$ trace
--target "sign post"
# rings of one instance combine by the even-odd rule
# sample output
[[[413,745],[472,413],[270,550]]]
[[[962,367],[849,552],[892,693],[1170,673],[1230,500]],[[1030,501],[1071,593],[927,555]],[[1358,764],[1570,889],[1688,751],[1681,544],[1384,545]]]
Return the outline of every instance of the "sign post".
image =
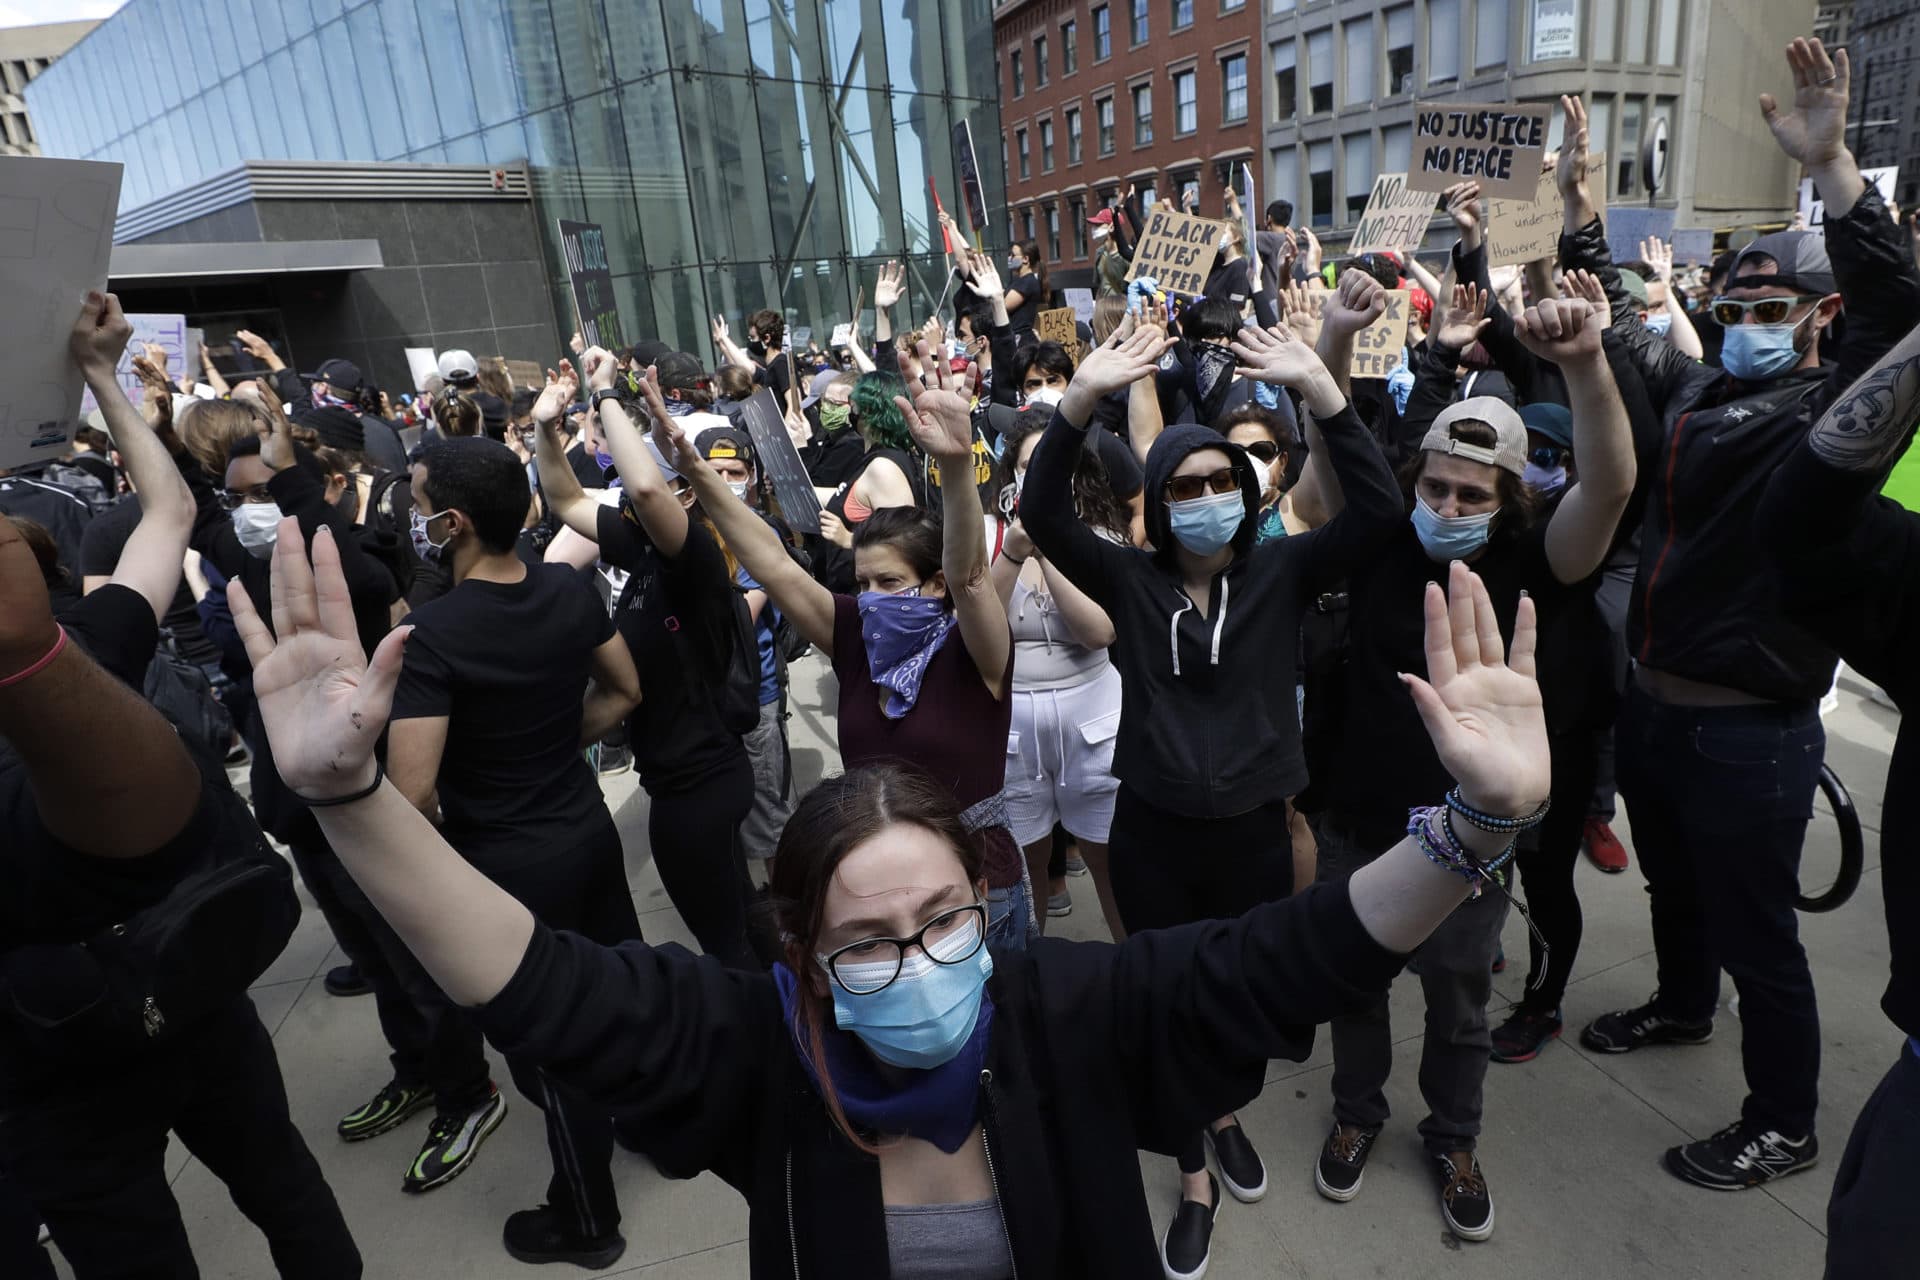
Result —
[[[1154,279],[1167,293],[1199,297],[1213,267],[1227,223],[1156,208],[1150,211],[1127,277],[1129,281],[1143,277]]]
[[[581,333],[588,346],[611,350],[621,343],[620,326],[603,231],[599,224],[573,222],[562,219],[558,223],[563,252],[569,272],[571,289]]]
[[[1479,181],[1483,194],[1529,201],[1533,200],[1547,133],[1549,109],[1544,103],[1469,104],[1417,103],[1407,186],[1417,190],[1442,191],[1456,182]]]

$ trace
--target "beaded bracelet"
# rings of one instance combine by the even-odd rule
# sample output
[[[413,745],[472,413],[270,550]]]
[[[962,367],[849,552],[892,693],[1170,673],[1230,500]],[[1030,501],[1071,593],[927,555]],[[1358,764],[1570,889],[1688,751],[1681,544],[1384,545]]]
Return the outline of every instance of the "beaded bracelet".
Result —
[[[1469,882],[1472,897],[1477,897],[1481,891],[1481,874],[1464,848],[1443,825],[1434,819],[1446,813],[1444,805],[1411,809],[1407,832],[1428,859],[1442,868],[1459,874]]]
[[[301,796],[297,797],[310,808],[330,807],[348,804],[371,796],[380,788],[385,779],[384,766],[376,759],[376,773],[371,783],[360,791],[340,796],[316,799]]]
[[[1475,828],[1494,834],[1516,834],[1539,825],[1543,821],[1551,806],[1551,799],[1544,801],[1535,811],[1521,818],[1504,818],[1484,813],[1465,802],[1460,789],[1457,784],[1445,795],[1445,805],[1448,810],[1459,815]]]
[[[38,674],[49,666],[60,654],[69,643],[69,636],[63,627],[56,623],[57,638],[47,653],[29,665],[0,679],[0,688],[4,688],[24,681]]]
[[[1517,855],[1518,843],[1517,834],[1496,857],[1486,862],[1478,861],[1459,839],[1452,826],[1453,808],[1449,805],[1410,809],[1408,832],[1427,857],[1441,867],[1458,872],[1469,880],[1471,885],[1470,899],[1478,899],[1486,882],[1493,884],[1521,916],[1539,950],[1539,958],[1528,983],[1529,991],[1544,986],[1550,947],[1525,905],[1514,897],[1507,885],[1504,869]],[[1440,832],[1435,831],[1434,815],[1439,815]]]

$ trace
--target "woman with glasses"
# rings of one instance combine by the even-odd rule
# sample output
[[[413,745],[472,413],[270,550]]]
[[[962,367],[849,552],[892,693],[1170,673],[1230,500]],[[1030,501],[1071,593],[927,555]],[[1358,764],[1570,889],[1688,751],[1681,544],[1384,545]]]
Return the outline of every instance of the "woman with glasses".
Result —
[[[1119,780],[1110,851],[1115,900],[1128,933],[1232,916],[1292,892],[1292,856],[1285,802],[1306,784],[1294,689],[1296,640],[1305,603],[1337,582],[1390,533],[1403,514],[1386,462],[1318,357],[1287,330],[1246,331],[1234,348],[1243,377],[1293,387],[1321,425],[1328,447],[1311,459],[1348,498],[1347,512],[1312,533],[1256,545],[1255,531],[1266,481],[1247,452],[1209,427],[1179,424],[1161,431],[1146,454],[1144,500],[1148,551],[1102,539],[1076,513],[1072,479],[1098,398],[1151,376],[1170,343],[1156,326],[1124,327],[1084,359],[1033,456],[1020,506],[1027,532],[1046,559],[1109,616],[1124,694],[1112,767]],[[1169,1277],[1198,1276],[1205,1267],[1217,1198],[1199,1126],[1179,1146],[1183,1196],[1165,1241]],[[1248,1203],[1266,1194],[1265,1168],[1233,1115],[1213,1116],[1211,1136],[1229,1191]]]
[[[1251,403],[1229,413],[1220,425],[1229,442],[1240,445],[1249,456],[1260,491],[1259,512],[1255,525],[1256,546],[1295,533],[1306,532],[1307,525],[1287,510],[1283,499],[1299,471],[1290,465],[1300,448],[1289,420],[1281,411]]]
[[[986,853],[948,786],[901,767],[859,767],[806,796],[782,836],[772,888],[783,952],[771,975],[735,973],[676,948],[607,947],[548,928],[459,856],[380,773],[371,748],[386,724],[406,634],[390,636],[368,665],[344,611],[322,603],[342,589],[332,537],[320,534],[309,573],[298,529],[289,524],[277,553],[276,638],[242,590],[231,593],[288,784],[310,799],[366,891],[454,1001],[473,1008],[490,1039],[622,1117],[648,1157],[673,1176],[715,1171],[749,1201],[749,1274],[759,1279],[889,1275],[1004,1280],[1015,1275],[1143,1280],[1160,1273],[1136,1151],[1172,1149],[1205,1119],[1253,1097],[1273,1056],[1304,1057],[1310,1025],[1367,998],[1507,854],[1546,796],[1548,771],[1527,611],[1516,629],[1510,665],[1469,572],[1455,565],[1451,615],[1437,586],[1425,593],[1429,682],[1408,676],[1407,689],[1458,786],[1410,825],[1415,834],[1354,878],[1226,920],[1137,936],[1120,946],[1046,940],[1029,954],[982,946]]]

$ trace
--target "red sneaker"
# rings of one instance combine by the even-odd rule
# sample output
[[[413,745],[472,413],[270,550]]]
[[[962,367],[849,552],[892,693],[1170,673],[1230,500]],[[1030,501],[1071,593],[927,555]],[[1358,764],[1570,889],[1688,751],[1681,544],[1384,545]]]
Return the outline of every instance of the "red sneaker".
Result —
[[[1629,864],[1627,852],[1606,821],[1596,817],[1590,817],[1585,821],[1583,829],[1583,841],[1585,850],[1590,860],[1597,869],[1610,874],[1624,872]]]

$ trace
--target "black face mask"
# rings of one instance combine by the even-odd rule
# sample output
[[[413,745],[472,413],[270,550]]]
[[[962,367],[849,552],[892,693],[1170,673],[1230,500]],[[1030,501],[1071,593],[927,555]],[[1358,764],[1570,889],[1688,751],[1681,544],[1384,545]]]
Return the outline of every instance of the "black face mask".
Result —
[[[767,345],[763,341],[755,340],[750,340],[747,344],[747,349],[749,353],[757,358],[765,356],[767,349]]]
[[[359,492],[357,480],[349,475],[348,481],[341,494],[334,504],[335,508],[347,524],[352,525],[356,523],[359,511]]]

